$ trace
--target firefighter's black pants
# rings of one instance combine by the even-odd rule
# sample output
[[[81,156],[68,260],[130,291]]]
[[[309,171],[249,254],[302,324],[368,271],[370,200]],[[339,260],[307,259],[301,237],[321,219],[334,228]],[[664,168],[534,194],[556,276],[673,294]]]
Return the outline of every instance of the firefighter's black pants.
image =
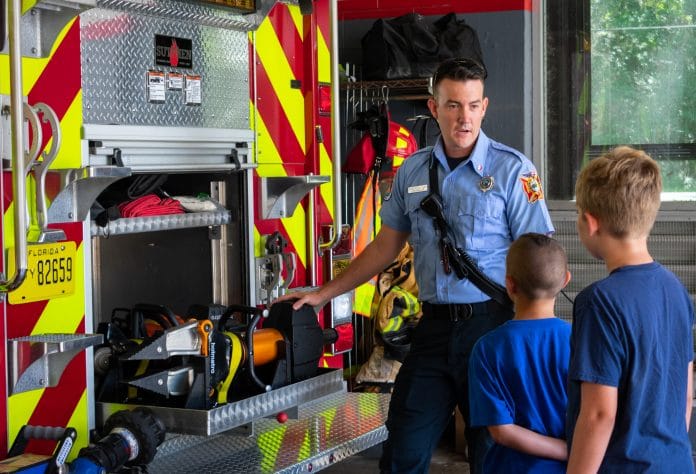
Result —
[[[402,473],[427,473],[432,455],[452,415],[455,405],[459,406],[465,420],[471,474],[480,474],[484,455],[490,441],[485,428],[470,428],[468,385],[468,364],[471,351],[479,337],[513,317],[512,311],[491,301],[469,305],[423,305],[423,316],[412,334],[411,348],[397,376],[386,423],[389,434],[388,440],[384,444],[380,466],[381,472]]]

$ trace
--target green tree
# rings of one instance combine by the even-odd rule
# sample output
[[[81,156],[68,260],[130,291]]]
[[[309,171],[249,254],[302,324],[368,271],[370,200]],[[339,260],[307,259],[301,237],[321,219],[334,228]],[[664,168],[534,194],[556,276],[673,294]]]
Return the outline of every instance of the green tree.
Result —
[[[696,0],[591,0],[591,28],[592,50],[591,107],[592,145],[641,144],[696,144],[696,63],[694,59],[696,48]],[[666,191],[696,191],[696,156],[679,156],[676,160],[668,147],[664,147],[665,153],[652,155],[662,162]]]

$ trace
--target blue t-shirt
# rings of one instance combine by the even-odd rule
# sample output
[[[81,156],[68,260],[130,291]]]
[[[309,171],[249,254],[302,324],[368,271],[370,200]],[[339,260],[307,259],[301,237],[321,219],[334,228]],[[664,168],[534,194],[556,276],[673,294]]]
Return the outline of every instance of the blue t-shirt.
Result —
[[[615,425],[599,472],[633,472],[688,473],[694,470],[685,418],[687,383],[687,366],[693,359],[692,325],[694,320],[693,305],[688,293],[677,277],[657,262],[647,264],[621,267],[613,271],[608,277],[589,286],[578,295],[574,303],[569,375],[568,440],[570,446],[580,406],[580,390],[582,381],[619,388]]]
[[[483,426],[515,424],[544,435],[556,438],[565,438],[565,423],[567,371],[570,355],[570,324],[552,316],[552,318],[529,320],[511,320],[480,338],[474,347],[470,360],[469,369],[470,413],[472,426]],[[533,472],[538,473],[565,473],[566,463],[529,455],[496,443],[488,452],[484,461],[485,473]]]
[[[380,213],[382,224],[401,232],[409,232],[409,242],[414,250],[415,273],[421,300],[431,303],[474,303],[491,299],[467,279],[459,279],[455,273],[445,274],[441,260],[438,237],[435,231],[432,218],[420,208],[421,201],[430,193],[429,166],[432,157],[437,163],[439,188],[445,218],[451,230],[450,238],[471,256],[483,273],[503,286],[505,277],[505,260],[510,243],[524,233],[533,232],[548,234],[554,230],[537,173],[533,163],[519,152],[489,138],[481,131],[469,158],[451,170],[447,162],[441,137],[434,147],[427,147],[411,155],[398,170],[390,194],[386,195]]]

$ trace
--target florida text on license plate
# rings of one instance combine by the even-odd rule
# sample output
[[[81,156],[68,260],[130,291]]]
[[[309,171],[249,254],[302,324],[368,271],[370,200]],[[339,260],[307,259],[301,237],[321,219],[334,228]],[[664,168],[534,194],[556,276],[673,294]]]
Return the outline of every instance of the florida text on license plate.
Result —
[[[56,296],[64,296],[74,293],[76,273],[76,244],[72,241],[42,244],[28,244],[28,258],[26,279],[19,288],[9,293],[9,301],[13,304],[18,304],[49,299]],[[9,249],[9,271],[14,272],[13,249]]]

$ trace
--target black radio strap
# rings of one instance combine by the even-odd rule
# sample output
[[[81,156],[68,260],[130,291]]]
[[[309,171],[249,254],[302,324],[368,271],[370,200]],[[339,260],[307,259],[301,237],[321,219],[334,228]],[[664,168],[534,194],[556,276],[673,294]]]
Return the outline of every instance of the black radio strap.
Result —
[[[449,224],[443,219],[433,219],[436,231],[440,236],[440,246],[442,253],[443,265],[447,274],[451,271],[450,267],[454,265],[459,264],[461,268],[463,275],[458,273],[459,278],[467,278],[480,290],[502,305],[512,308],[512,302],[509,297],[505,288],[491,279],[481,271],[471,257],[463,250],[458,248],[450,243],[446,234],[449,230]],[[429,168],[429,175],[430,193],[436,195],[440,201],[437,161],[431,152]],[[457,261],[449,261],[453,259]]]

